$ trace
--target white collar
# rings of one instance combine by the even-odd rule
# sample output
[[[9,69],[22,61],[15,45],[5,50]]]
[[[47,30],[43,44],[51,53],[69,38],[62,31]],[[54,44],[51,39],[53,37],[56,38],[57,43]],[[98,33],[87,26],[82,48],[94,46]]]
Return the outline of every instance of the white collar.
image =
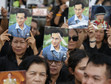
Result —
[[[58,51],[56,50],[55,49],[52,44],[51,45],[50,51],[54,51],[55,50],[56,52],[60,52],[62,48],[60,44],[60,47]]]
[[[17,22],[16,25],[15,29],[19,29],[22,30],[19,26]],[[24,26],[23,31],[26,27],[26,26],[24,23]]]
[[[80,21],[77,16],[76,14],[74,20],[79,20]],[[85,18],[85,17],[82,13],[82,20],[86,19]]]

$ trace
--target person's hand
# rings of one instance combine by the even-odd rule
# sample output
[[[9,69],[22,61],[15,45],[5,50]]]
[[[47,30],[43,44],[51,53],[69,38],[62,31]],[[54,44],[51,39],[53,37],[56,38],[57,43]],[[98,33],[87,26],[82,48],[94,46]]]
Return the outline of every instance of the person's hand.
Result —
[[[26,39],[27,42],[30,47],[31,45],[31,47],[33,50],[36,46],[36,41],[32,33],[33,32],[30,32],[31,36]]]
[[[63,28],[69,28],[68,24],[66,23],[65,23],[60,27]]]
[[[5,42],[10,40],[9,36],[10,36],[12,35],[7,33],[8,31],[8,29],[0,35],[0,51],[3,46]]]
[[[106,30],[108,31],[106,31],[108,39],[107,40],[109,46],[111,49],[111,27],[109,25],[109,29]]]
[[[1,14],[3,17],[7,17],[7,15],[8,11],[4,8],[2,6],[1,10]]]
[[[53,16],[53,12],[51,12],[47,15],[46,20],[48,22],[50,22]]]
[[[89,21],[88,32],[89,40],[92,41],[96,39],[95,36],[95,28],[93,27],[93,23],[90,23]]]
[[[60,7],[59,13],[63,13],[64,11],[67,7],[67,5],[66,4],[62,4]]]

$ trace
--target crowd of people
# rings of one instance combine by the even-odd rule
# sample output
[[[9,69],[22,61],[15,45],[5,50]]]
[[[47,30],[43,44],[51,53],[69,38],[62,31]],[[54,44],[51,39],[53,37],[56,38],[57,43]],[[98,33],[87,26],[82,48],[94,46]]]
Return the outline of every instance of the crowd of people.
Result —
[[[27,15],[26,17],[24,12],[19,12],[19,10],[16,14],[16,17],[17,23],[9,27],[8,23],[9,23],[7,16],[8,11],[4,8],[2,6],[1,11],[1,15],[2,15],[0,27],[0,71],[9,71],[22,70],[26,70],[26,84],[111,84],[111,23],[107,24],[107,28],[106,29],[100,28],[96,29],[94,23],[96,23],[96,20],[92,21],[90,19],[90,14],[89,17],[89,21],[88,18],[82,14],[84,9],[84,5],[80,2],[75,3],[74,6],[75,15],[68,19],[68,5],[65,3],[70,0],[52,0],[52,2],[56,2],[57,6],[53,4],[53,8],[51,9],[49,13],[46,17],[46,22],[43,28],[51,26],[49,27],[55,26],[55,31],[51,32],[51,44],[43,49],[43,39],[44,33],[42,33],[39,27],[38,28],[39,22],[34,18],[32,18],[31,27],[27,27],[24,22],[25,22]],[[74,24],[76,23],[75,18],[79,21],[83,21],[83,19],[88,20],[88,27],[84,29],[74,28],[69,29],[69,24]],[[62,33],[56,29],[58,28],[63,28],[68,29],[68,47],[66,48],[61,45],[62,37]],[[107,6],[111,6],[111,0],[95,0],[94,4],[96,5],[100,5],[101,4]],[[27,32],[31,34],[27,37],[23,36],[19,37],[17,33],[16,28],[19,27],[18,30],[20,30],[21,35],[25,34],[21,31],[24,30],[27,28],[31,29]],[[100,12],[97,11],[95,16],[98,17],[103,21],[106,12],[104,11]],[[22,4],[26,5],[26,0],[20,0],[20,4]],[[67,21],[65,23],[64,20],[64,16]],[[94,1],[89,0],[89,3]],[[15,34],[11,31],[16,31]],[[101,6],[98,10],[101,8],[104,10]],[[111,18],[111,14],[110,17],[108,18]],[[11,35],[14,34],[14,36]]]

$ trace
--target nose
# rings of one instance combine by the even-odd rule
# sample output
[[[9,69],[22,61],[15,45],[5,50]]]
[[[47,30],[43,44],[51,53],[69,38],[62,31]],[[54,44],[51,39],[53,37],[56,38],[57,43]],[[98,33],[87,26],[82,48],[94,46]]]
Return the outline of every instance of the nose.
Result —
[[[84,84],[94,84],[92,79],[87,79]]]
[[[19,41],[17,44],[17,47],[21,45]]]
[[[35,82],[40,82],[40,76],[41,75],[37,74],[34,79]]]

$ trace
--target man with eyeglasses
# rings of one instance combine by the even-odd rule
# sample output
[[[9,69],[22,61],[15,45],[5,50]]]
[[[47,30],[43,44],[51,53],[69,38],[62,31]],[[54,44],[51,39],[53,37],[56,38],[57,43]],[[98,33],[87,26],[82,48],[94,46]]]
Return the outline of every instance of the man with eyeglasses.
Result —
[[[55,30],[51,32],[51,44],[48,46],[44,48],[43,49],[43,54],[42,55],[46,58],[54,59],[53,58],[53,57],[57,59],[64,59],[62,60],[66,59],[66,56],[67,48],[66,48],[60,45],[62,44],[60,44],[62,40],[62,31],[58,30],[60,29],[55,29]]]
[[[16,23],[10,26],[9,27],[8,34],[9,32],[12,36],[17,37],[26,38],[30,36],[30,27],[25,24],[25,22],[27,19],[27,14],[26,10],[22,9],[17,9],[16,14]]]
[[[76,2],[74,5],[74,9],[75,15],[73,15],[70,19],[69,17],[68,22],[69,28],[86,28],[84,27],[88,26],[88,17],[84,15],[83,14],[84,8],[84,4],[81,2]]]

